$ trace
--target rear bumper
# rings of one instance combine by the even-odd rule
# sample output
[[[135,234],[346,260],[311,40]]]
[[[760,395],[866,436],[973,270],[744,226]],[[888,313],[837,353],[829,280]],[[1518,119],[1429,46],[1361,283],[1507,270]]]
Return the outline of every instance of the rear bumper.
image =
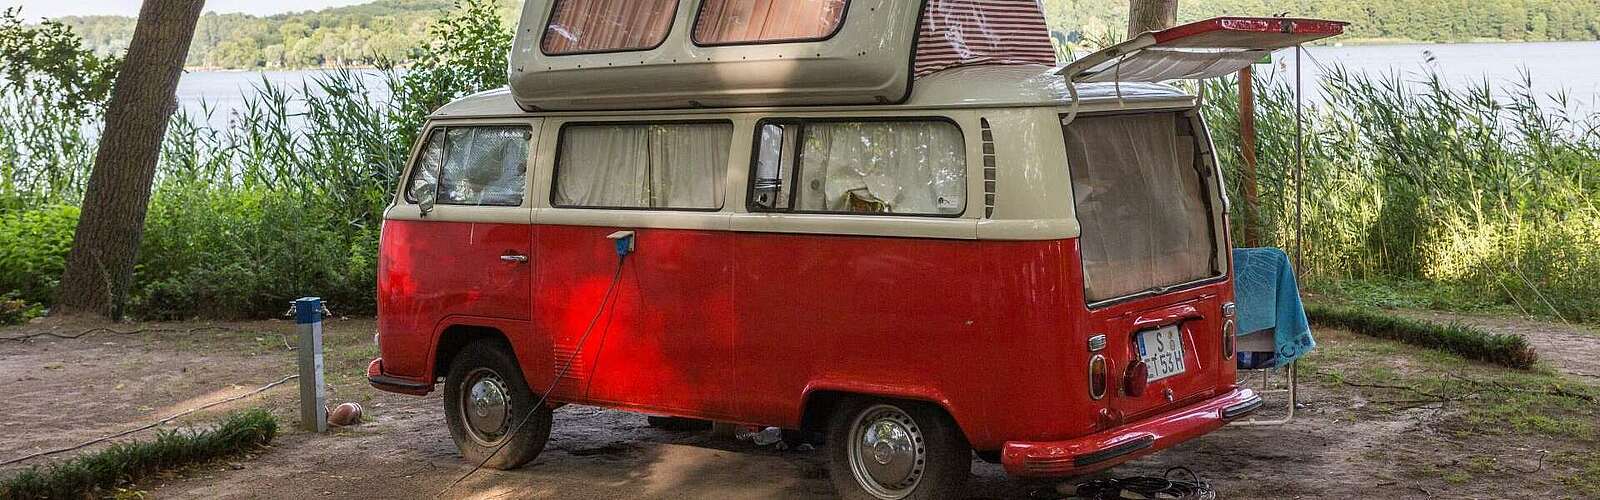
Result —
[[[378,358],[371,361],[367,369],[369,384],[375,388],[388,392],[419,396],[429,394],[433,389],[434,384],[416,381],[384,374],[382,358]]]
[[[1070,476],[1091,473],[1161,450],[1220,428],[1230,420],[1253,412],[1262,406],[1262,398],[1249,389],[1237,387],[1229,393],[1135,423],[1070,440],[1041,442],[1010,441],[1004,444],[1001,461],[1008,474],[1026,477]]]

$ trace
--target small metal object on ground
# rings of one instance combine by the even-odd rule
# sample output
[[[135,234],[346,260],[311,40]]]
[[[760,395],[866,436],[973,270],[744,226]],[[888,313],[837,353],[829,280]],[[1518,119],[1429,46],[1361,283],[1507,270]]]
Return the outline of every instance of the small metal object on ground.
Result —
[[[322,339],[322,320],[325,310],[320,297],[303,297],[294,302],[295,316],[299,331],[299,346],[298,350],[300,411],[302,429],[319,433],[327,431],[326,398],[324,379],[324,361]]]

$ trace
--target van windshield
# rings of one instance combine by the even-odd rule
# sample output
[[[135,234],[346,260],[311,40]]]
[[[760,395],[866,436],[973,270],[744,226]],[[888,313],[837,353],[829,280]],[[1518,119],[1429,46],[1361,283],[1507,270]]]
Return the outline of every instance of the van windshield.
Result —
[[[1077,217],[1081,228],[1080,245],[1087,303],[1093,304],[1143,293],[1159,293],[1167,288],[1219,275],[1216,223],[1212,216],[1208,180],[1198,146],[1197,124],[1180,111],[1076,117],[1064,130]]]

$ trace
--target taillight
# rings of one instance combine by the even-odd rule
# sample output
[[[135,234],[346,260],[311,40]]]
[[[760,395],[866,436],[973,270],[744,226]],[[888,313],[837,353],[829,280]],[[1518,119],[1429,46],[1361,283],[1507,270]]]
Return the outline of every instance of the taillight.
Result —
[[[1131,397],[1138,397],[1142,396],[1148,384],[1148,365],[1142,360],[1131,363],[1127,368],[1123,382],[1123,386],[1125,394]]]
[[[1107,374],[1108,372],[1106,358],[1102,355],[1096,354],[1091,359],[1089,363],[1089,376],[1088,385],[1091,398],[1095,400],[1099,400],[1105,396],[1107,388]]]
[[[1222,348],[1225,359],[1232,359],[1236,351],[1236,326],[1233,319],[1227,319],[1224,324],[1222,334]]]

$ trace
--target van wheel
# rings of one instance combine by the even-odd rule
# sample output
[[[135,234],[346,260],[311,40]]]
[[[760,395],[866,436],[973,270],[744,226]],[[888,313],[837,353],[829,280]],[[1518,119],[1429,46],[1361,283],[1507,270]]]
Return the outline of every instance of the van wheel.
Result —
[[[936,499],[959,498],[970,473],[972,451],[962,432],[942,409],[932,405],[894,401],[862,400],[846,401],[832,416],[826,441],[830,448],[830,474],[838,495],[848,499]]]
[[[502,470],[514,469],[531,461],[542,452],[549,438],[552,415],[549,406],[532,409],[539,397],[530,390],[509,347],[501,342],[481,340],[465,346],[454,359],[445,381],[444,396],[447,426],[464,459],[473,464],[483,463],[485,467]],[[526,417],[527,421],[513,432],[513,428]]]

